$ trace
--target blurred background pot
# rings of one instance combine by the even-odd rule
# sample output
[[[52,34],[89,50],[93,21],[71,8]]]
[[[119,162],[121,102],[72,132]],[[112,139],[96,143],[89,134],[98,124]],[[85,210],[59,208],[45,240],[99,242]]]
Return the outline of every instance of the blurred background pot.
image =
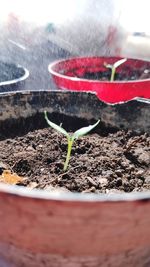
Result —
[[[8,63],[0,61],[0,92],[4,92],[17,90],[22,89],[22,86],[27,78],[28,78],[29,74],[28,70],[27,69],[22,67],[22,66],[11,63]]]
[[[54,192],[48,192],[37,190],[32,190],[17,186],[13,186],[0,184],[0,199],[1,207],[0,212],[1,216],[0,225],[0,267],[33,267],[58,266],[69,267],[73,266],[80,267],[85,266],[89,267],[110,266],[114,267],[133,266],[139,267],[144,266],[149,266],[150,262],[150,216],[149,212],[150,206],[150,192],[136,193],[129,193],[104,195]],[[48,92],[44,91],[24,92],[17,93],[0,94],[0,131],[2,136],[6,133],[11,133],[11,127],[21,127],[21,121],[24,119],[30,123],[22,125],[28,130],[31,130],[33,126],[30,119],[32,117],[42,115],[45,109],[50,113],[63,114],[80,118],[95,119],[101,118],[101,121],[106,125],[123,129],[129,129],[143,132],[150,133],[149,114],[150,106],[148,102],[134,101],[130,101],[121,105],[108,105],[98,100],[96,96],[90,93],[55,91]],[[43,127],[41,120],[36,127]]]
[[[129,59],[124,63],[117,68],[116,73],[125,75],[125,80],[119,80],[111,82],[104,80],[99,80],[99,72],[108,72],[108,69],[104,65],[104,63],[113,64],[121,58],[114,57],[85,57],[83,58],[73,58],[64,60],[60,60],[49,65],[48,69],[54,80],[58,88],[63,89],[79,91],[94,91],[99,99],[105,102],[111,103],[115,103],[130,100],[137,97],[146,98],[150,98],[150,73],[149,75],[150,62],[146,61],[139,60],[133,59]],[[90,76],[94,74],[98,76],[95,78],[89,78],[86,76]]]

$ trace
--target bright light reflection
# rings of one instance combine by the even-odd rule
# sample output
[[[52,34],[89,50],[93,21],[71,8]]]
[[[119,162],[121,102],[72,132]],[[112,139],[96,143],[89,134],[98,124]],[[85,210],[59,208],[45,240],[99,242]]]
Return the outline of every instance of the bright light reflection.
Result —
[[[24,1],[22,0],[4,0],[1,5],[0,12],[0,21],[7,20],[8,14],[13,13],[17,15],[22,21],[33,22],[39,25],[43,25],[48,22],[58,23],[62,23],[66,20],[70,18],[71,19],[76,19],[76,14],[80,14],[80,10],[84,10],[87,6],[91,6],[91,14],[94,14],[94,4],[98,4],[101,6],[103,2],[103,9],[105,9],[104,1],[90,0],[29,0]],[[142,32],[150,33],[149,24],[149,20],[150,0],[106,0],[106,5],[110,5],[108,4],[113,2],[114,8],[117,12],[115,17],[119,19],[121,25],[126,29],[131,32],[137,31]],[[81,12],[81,16],[85,14]],[[95,14],[97,14],[96,11],[95,9]]]
[[[74,9],[72,7],[72,1],[68,0],[42,0],[37,1],[29,0],[24,1],[22,0],[5,0],[2,5],[0,9],[0,20],[7,20],[8,14],[13,13],[19,17],[22,20],[29,22],[33,22],[37,23],[41,25],[47,22],[52,22],[61,23],[66,17],[70,16]]]

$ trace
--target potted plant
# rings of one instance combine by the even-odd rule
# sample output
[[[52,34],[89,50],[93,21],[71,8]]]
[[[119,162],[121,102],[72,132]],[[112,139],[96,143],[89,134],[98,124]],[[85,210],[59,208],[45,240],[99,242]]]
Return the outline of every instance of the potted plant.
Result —
[[[113,66],[121,59],[116,57],[84,57],[82,58],[73,58],[62,60],[60,60],[49,65],[48,69],[54,80],[58,88],[62,89],[82,91],[92,91],[96,93],[97,97],[101,100],[105,102],[111,103],[115,103],[130,100],[137,97],[146,98],[150,98],[150,62],[141,60],[132,59],[128,59],[123,63],[118,66],[115,76],[113,81],[110,82],[111,72],[111,68],[107,68],[107,66]]]
[[[21,88],[24,82],[28,77],[29,75],[29,71],[25,68],[19,65],[13,64],[14,63],[9,63],[1,61],[0,62],[0,92],[4,92],[18,90]]]
[[[149,116],[150,106],[148,102],[133,100],[123,104],[109,105],[97,99],[95,94],[85,92],[45,91],[40,91],[1,94],[0,99],[0,200],[1,207],[0,212],[1,216],[0,225],[0,266],[15,267],[25,266],[29,267],[62,266],[113,266],[117,267],[128,266],[134,266],[138,267],[145,266],[150,263],[150,232],[149,228],[150,220],[149,211],[150,207],[149,176],[149,139],[150,129]],[[74,132],[80,128],[92,125],[97,121],[97,126],[93,127],[93,132],[76,140],[72,147],[71,156],[67,170],[63,170],[63,165],[67,149],[66,137],[54,130],[56,126],[69,132]],[[44,117],[44,111],[49,123],[55,123],[55,127],[49,127]]]

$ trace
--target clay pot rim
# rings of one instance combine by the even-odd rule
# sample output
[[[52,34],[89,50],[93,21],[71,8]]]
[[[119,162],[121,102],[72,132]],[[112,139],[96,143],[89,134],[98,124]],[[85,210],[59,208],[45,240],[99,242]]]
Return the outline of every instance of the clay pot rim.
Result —
[[[29,77],[29,71],[24,67],[20,65],[16,65],[16,67],[21,69],[25,72],[24,73],[21,77],[11,80],[2,82],[0,82],[0,86],[12,85],[18,82],[23,81]]]
[[[58,201],[77,202],[114,202],[135,201],[150,201],[150,191],[148,192],[139,192],[123,193],[119,193],[115,194],[115,193],[109,195],[107,194],[101,194],[87,193],[85,194],[68,192],[64,193],[60,192],[56,190],[55,192],[47,192],[43,190],[37,189],[32,190],[21,186],[13,185],[9,185],[1,183],[0,184],[0,193],[3,193],[16,196],[21,197],[36,199],[41,199],[49,201]]]

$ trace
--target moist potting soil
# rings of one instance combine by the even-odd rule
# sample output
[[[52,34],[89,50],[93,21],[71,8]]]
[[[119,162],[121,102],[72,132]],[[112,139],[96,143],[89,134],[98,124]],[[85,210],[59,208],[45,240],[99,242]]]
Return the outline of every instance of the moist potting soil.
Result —
[[[67,141],[66,137],[49,127],[45,128],[22,132],[15,133],[15,136],[11,135],[6,138],[1,138],[0,145],[0,162],[1,174],[5,168],[25,179],[17,184],[31,188],[38,188],[50,191],[56,190],[86,193],[90,192],[98,194],[101,193],[114,193],[140,191],[145,191],[150,190],[150,137],[147,133],[137,134],[131,131],[127,131],[114,129],[102,129],[100,124],[95,131],[76,140],[73,145],[70,161],[67,171],[63,172],[63,166],[67,151]],[[72,126],[78,129],[77,125]],[[80,125],[81,127],[86,125]]]

